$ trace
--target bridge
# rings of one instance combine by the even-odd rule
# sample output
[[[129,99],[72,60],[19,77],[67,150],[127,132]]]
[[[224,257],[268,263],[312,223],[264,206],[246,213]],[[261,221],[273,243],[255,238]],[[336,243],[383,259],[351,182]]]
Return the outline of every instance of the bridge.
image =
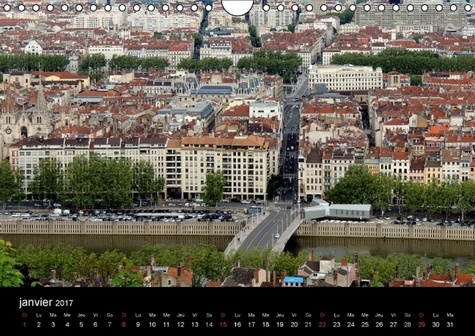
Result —
[[[297,209],[288,209],[289,203],[276,203],[274,208],[269,208],[263,213],[257,214],[248,218],[245,224],[229,244],[224,253],[228,256],[236,252],[249,252],[256,249],[262,250],[269,249],[276,252],[284,250],[286,244],[292,235],[297,229],[300,223]]]

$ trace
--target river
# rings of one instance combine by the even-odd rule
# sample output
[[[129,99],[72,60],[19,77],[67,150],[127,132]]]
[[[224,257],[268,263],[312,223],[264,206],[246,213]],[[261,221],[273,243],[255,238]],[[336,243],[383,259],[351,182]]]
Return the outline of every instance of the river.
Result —
[[[287,244],[286,250],[293,253],[297,253],[300,251],[314,250],[314,254],[319,256],[329,254],[331,254],[338,258],[343,256],[348,253],[369,254],[383,257],[393,253],[403,253],[420,255],[426,258],[431,259],[438,257],[449,259],[462,265],[466,265],[471,261],[475,261],[475,242],[469,241],[449,241],[427,240],[416,239],[412,240],[406,239],[355,238],[305,237],[292,237]]]
[[[461,241],[418,240],[400,239],[358,238],[300,237],[292,237],[288,243],[286,250],[293,253],[313,249],[316,255],[332,254],[338,258],[348,253],[357,253],[361,254],[368,253],[372,255],[385,256],[392,253],[404,253],[421,255],[427,258],[442,257],[464,265],[471,261],[475,261],[475,242]],[[101,253],[107,250],[117,249],[126,252],[136,251],[145,245],[153,245],[157,244],[168,245],[182,245],[205,244],[216,245],[219,251],[224,251],[231,237],[181,236],[136,236],[126,235],[122,236],[78,235],[36,235],[4,234],[1,238],[9,240],[15,246],[31,244],[36,246],[45,245],[55,245],[60,243],[77,247],[82,247],[90,252]]]

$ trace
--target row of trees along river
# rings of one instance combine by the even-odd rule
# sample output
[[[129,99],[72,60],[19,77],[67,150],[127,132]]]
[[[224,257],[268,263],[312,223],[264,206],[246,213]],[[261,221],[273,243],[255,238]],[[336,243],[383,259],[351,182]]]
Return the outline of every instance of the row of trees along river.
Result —
[[[32,180],[28,184],[28,190],[34,199],[47,199],[70,204],[77,207],[92,207],[96,204],[100,204],[108,208],[115,207],[120,208],[132,205],[134,196],[139,198],[139,202],[147,198],[158,201],[160,192],[164,190],[165,178],[157,175],[151,162],[143,160],[134,162],[126,158],[120,158],[115,161],[93,153],[89,155],[77,155],[63,170],[62,163],[55,158],[47,158],[40,160],[38,166],[34,168]],[[24,172],[13,169],[6,159],[0,165],[0,200],[5,206],[7,201],[11,199],[20,202],[25,196],[23,192]],[[203,200],[206,205],[214,207],[223,199],[224,188],[227,182],[222,172],[218,171],[207,172],[203,195]]]
[[[46,158],[41,160],[33,172],[33,178],[29,183],[29,189],[35,199],[48,199],[52,201],[62,201],[69,200],[72,205],[79,207],[88,207],[100,203],[112,207],[132,206],[134,194],[141,199],[158,197],[158,193],[163,190],[165,182],[163,177],[157,175],[152,164],[148,161],[133,162],[125,158],[120,158],[116,160],[111,160],[93,153],[89,155],[77,155],[63,170],[62,163],[55,158]],[[16,199],[23,199],[23,172],[14,170],[6,160],[0,164],[0,201],[5,204],[13,195]]]
[[[308,250],[295,255],[287,252],[276,253],[269,250],[256,250],[245,253],[239,253],[226,257],[213,246],[205,245],[185,246],[181,245],[165,246],[143,246],[140,250],[127,254],[115,249],[98,254],[88,252],[82,248],[71,247],[63,245],[35,247],[31,245],[14,247],[8,241],[0,240],[0,286],[7,287],[30,286],[35,279],[50,276],[51,270],[55,268],[58,279],[66,281],[73,281],[79,278],[85,279],[91,285],[99,283],[114,286],[141,286],[140,273],[133,270],[132,265],[148,266],[152,256],[156,258],[158,265],[175,267],[181,264],[193,272],[193,286],[202,286],[205,279],[212,280],[223,279],[229,275],[231,268],[239,262],[241,267],[260,268],[267,262],[269,271],[279,275],[285,272],[290,275],[296,275],[298,269],[308,258]],[[382,286],[395,277],[414,277],[417,267],[424,269],[430,266],[433,274],[447,274],[452,268],[450,260],[439,258],[428,260],[416,255],[392,254],[384,258],[364,254],[358,256],[360,279],[374,279],[373,285]],[[460,269],[460,273],[475,273],[475,261]],[[352,263],[356,255],[348,255],[344,257]],[[30,273],[22,275],[21,269],[28,269]],[[124,266],[119,270],[118,264]]]
[[[475,181],[471,180],[460,181],[456,180],[441,182],[434,180],[428,184],[402,180],[400,177],[381,174],[372,174],[365,165],[351,165],[346,174],[334,187],[325,192],[326,200],[341,204],[371,204],[377,210],[384,214],[392,200],[394,200],[400,214],[406,208],[410,213],[423,212],[430,216],[437,214],[443,214],[447,219],[453,214],[458,214],[464,220],[467,213],[473,211],[475,200]]]
[[[340,65],[349,64],[360,66],[365,66],[380,67],[386,73],[392,71],[397,71],[401,73],[413,75],[421,75],[425,72],[430,71],[464,71],[462,72],[472,71],[475,67],[475,58],[471,57],[461,57],[455,58],[441,57],[436,53],[428,51],[419,52],[397,49],[387,49],[377,54],[347,53],[332,56],[332,64]]]

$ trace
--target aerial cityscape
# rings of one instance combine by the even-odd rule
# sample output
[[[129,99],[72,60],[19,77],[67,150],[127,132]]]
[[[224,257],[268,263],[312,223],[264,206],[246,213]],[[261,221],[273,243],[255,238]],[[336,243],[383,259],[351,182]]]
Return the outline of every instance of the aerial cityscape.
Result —
[[[27,0],[5,4],[0,11],[0,203],[0,246],[0,287],[475,287],[475,107],[475,11],[470,2],[426,1],[257,1],[150,1],[106,0],[64,2]],[[372,251],[372,244],[393,246],[388,253],[359,253],[353,245],[362,245],[363,252]],[[315,241],[330,241],[325,252]],[[439,249],[452,250],[450,260]],[[459,248],[471,251],[460,259]],[[437,247],[424,251],[426,243]]]

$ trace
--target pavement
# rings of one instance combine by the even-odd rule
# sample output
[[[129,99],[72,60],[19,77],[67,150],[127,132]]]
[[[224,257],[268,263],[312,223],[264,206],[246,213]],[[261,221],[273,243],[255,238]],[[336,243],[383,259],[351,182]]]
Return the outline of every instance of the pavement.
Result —
[[[263,250],[274,245],[276,241],[276,234],[282,235],[285,230],[291,222],[294,217],[297,213],[296,211],[288,210],[285,207],[274,210],[268,210],[264,218],[251,226],[246,231],[246,228],[236,236],[240,239],[237,249],[242,252],[249,252],[255,249]]]

